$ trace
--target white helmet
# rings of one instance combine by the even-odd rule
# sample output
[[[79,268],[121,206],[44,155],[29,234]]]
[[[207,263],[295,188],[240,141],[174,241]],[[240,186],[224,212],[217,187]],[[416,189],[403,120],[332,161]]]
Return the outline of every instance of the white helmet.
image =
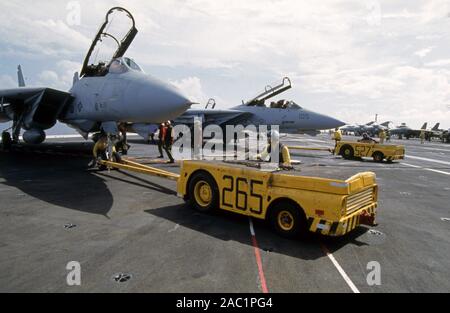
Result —
[[[271,142],[274,144],[278,144],[280,140],[280,135],[278,131],[276,130],[271,130],[270,134]]]

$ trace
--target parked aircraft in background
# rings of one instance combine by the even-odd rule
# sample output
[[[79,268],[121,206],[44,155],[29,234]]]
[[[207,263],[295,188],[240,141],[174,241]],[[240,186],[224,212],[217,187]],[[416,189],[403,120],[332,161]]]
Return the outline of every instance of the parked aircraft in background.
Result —
[[[349,134],[352,133],[356,136],[360,136],[364,133],[366,133],[373,137],[377,136],[381,130],[388,130],[391,123],[390,121],[380,124],[376,122],[370,122],[364,125],[354,124],[356,125],[347,125],[339,129],[345,134]]]
[[[426,131],[426,130],[428,123],[424,123],[424,125],[419,129],[413,129],[407,126],[406,123],[402,123],[401,125],[395,128],[389,130],[391,136],[395,136],[399,138],[400,139],[407,138],[405,139],[415,138],[419,138],[421,133],[421,132]]]
[[[427,139],[431,140],[433,138],[437,138],[441,139],[443,134],[445,130],[438,127],[440,127],[440,123],[436,123],[436,124],[431,130],[427,131]]]
[[[21,129],[25,130],[22,138],[26,143],[35,144],[42,143],[46,137],[45,130],[53,127],[58,120],[74,128],[87,139],[89,133],[94,133],[102,130],[108,134],[118,134],[118,123],[140,123],[144,122],[157,123],[178,117],[188,109],[192,103],[173,86],[162,82],[145,74],[139,66],[131,59],[123,56],[138,33],[133,16],[124,8],[116,7],[107,12],[105,21],[98,32],[89,50],[80,73],[80,78],[76,72],[71,90],[66,92],[45,87],[41,88],[32,88],[26,87],[20,65],[18,71],[19,88],[0,90],[0,122],[14,122],[10,132],[5,131],[2,135],[2,142],[4,146],[9,146],[13,143],[18,142]],[[91,56],[98,43],[102,42],[106,38],[111,38],[117,43],[117,49],[110,59],[101,61],[96,64],[91,64]],[[112,14],[125,14],[130,20],[132,26],[123,38],[117,38],[112,34],[107,32],[113,19]]]
[[[443,131],[441,137],[441,141],[444,143],[450,143],[450,128],[448,129]]]
[[[205,127],[212,124],[220,126],[224,132],[227,125],[278,125],[281,133],[298,134],[305,134],[316,135],[322,130],[334,129],[346,124],[335,118],[305,109],[293,101],[282,100],[275,102],[271,102],[268,106],[265,102],[292,88],[291,82],[288,78],[284,78],[281,84],[273,87],[267,86],[262,93],[250,100],[230,109],[216,109],[215,101],[211,99],[205,109],[190,109],[174,120],[176,124],[182,124],[192,126],[195,118],[200,119]],[[129,126],[129,130],[137,133],[143,137],[147,138],[156,131],[157,126],[146,124],[134,124]]]

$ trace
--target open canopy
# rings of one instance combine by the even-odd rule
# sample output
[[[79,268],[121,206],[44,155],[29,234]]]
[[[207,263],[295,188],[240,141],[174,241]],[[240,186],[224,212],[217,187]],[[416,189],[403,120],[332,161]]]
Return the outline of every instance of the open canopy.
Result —
[[[134,18],[129,11],[121,7],[114,7],[108,11],[105,21],[100,28],[85,58],[80,74],[81,77],[86,76],[99,76],[99,70],[104,69],[106,65],[112,63],[113,60],[122,58],[133,41],[138,32],[135,26],[135,22]],[[115,51],[109,58],[97,61],[98,51],[94,54],[95,49],[100,49],[100,44],[106,39],[111,39],[115,46]],[[125,35],[121,35],[120,31],[110,28],[117,15],[124,15],[130,22],[130,28]],[[135,67],[134,64],[128,66],[131,68]],[[124,23],[120,23],[121,27]],[[140,67],[136,65],[140,69]]]
[[[270,85],[266,86],[265,90],[261,93],[252,99],[244,103],[243,104],[247,106],[265,106],[265,101],[266,101],[292,88],[292,85],[290,80],[288,77],[284,77],[281,83],[273,87]]]

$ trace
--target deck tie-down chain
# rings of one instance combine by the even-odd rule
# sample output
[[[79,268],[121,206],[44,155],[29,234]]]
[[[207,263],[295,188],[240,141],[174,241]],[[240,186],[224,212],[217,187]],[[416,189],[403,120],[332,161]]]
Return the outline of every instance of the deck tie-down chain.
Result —
[[[115,274],[113,278],[115,282],[122,283],[129,281],[132,277],[132,276],[133,275],[124,273]]]
[[[385,235],[381,232],[376,230],[371,229],[370,231],[369,229],[369,234],[376,236],[380,236]]]

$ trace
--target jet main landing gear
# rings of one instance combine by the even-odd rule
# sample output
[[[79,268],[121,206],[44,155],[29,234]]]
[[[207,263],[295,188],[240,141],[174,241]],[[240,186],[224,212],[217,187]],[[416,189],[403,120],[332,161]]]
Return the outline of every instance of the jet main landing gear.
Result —
[[[2,148],[5,150],[10,150],[13,143],[10,132],[5,131],[3,132],[2,133]]]

